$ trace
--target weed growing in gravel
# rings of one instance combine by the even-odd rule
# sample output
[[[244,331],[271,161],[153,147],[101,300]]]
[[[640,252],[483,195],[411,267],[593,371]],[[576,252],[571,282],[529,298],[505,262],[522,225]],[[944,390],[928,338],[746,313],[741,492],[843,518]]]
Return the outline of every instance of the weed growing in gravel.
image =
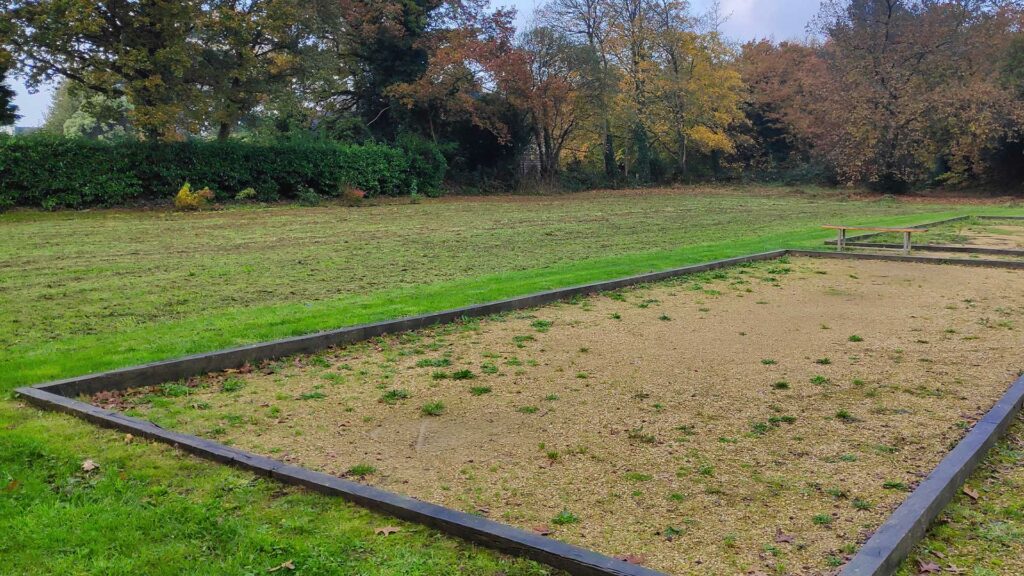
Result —
[[[435,401],[433,402],[427,403],[422,406],[421,409],[422,414],[429,416],[439,416],[443,413],[445,409],[445,405],[440,401]]]
[[[858,510],[870,510],[875,506],[870,501],[859,498],[855,498],[852,502],[853,507]]]
[[[467,369],[461,369],[451,373],[451,378],[454,380],[465,380],[474,379],[476,376],[471,370]]]
[[[766,366],[779,364],[776,360],[772,359],[762,359],[761,362],[762,365],[766,365]]]
[[[314,400],[326,398],[326,394],[318,391],[311,392],[300,394],[299,399],[302,400]]]
[[[332,385],[337,385],[344,384],[346,380],[344,376],[337,373],[329,372],[321,375],[322,378]]]
[[[346,475],[351,476],[364,477],[375,473],[377,470],[374,466],[362,463],[353,466],[346,471]]]
[[[394,389],[386,391],[380,398],[379,401],[384,404],[393,405],[397,403],[398,401],[410,398],[409,392],[403,389]]]
[[[242,389],[245,385],[245,383],[242,379],[234,377],[230,377],[225,379],[221,386],[221,390],[224,392],[234,392]]]
[[[635,428],[628,431],[627,436],[630,440],[636,441],[641,443],[652,444],[657,442],[655,435],[644,432],[642,427]]]
[[[513,337],[513,343],[519,348],[524,348],[526,342],[534,341],[536,339],[531,335],[518,335]]]
[[[470,393],[474,396],[481,396],[492,392],[492,388],[488,386],[478,386],[470,388]]]
[[[185,385],[177,383],[168,383],[160,387],[160,395],[167,397],[180,397],[188,395],[190,392],[190,388]]]
[[[539,408],[535,406],[522,406],[516,409],[518,412],[526,414],[533,414],[539,411]]]
[[[494,363],[487,362],[480,365],[481,372],[485,374],[493,375],[498,373],[499,371],[498,367]]]
[[[815,525],[824,526],[828,526],[832,524],[833,520],[832,516],[829,514],[818,514],[812,517],[812,521]]]
[[[772,384],[772,388],[779,390],[786,390],[790,388],[790,384],[786,381],[778,381]]]
[[[559,526],[563,525],[576,524],[580,522],[580,517],[565,509],[564,509],[551,519],[551,523]]]
[[[821,365],[827,365],[831,364],[831,360],[829,358],[825,357],[824,358],[820,358],[815,360],[815,363]]]
[[[439,358],[435,359],[427,358],[423,358],[416,362],[416,367],[446,367],[451,365],[450,359],[446,358]]]
[[[848,341],[851,342],[863,342],[864,339],[860,336],[855,334],[850,336],[849,335]]]
[[[553,323],[547,320],[536,320],[531,323],[531,326],[539,332],[546,332],[549,330]]]
[[[695,426],[687,424],[683,424],[676,427],[675,429],[680,432],[685,436],[693,436],[697,434]]]
[[[827,377],[820,375],[814,375],[810,380],[811,383],[815,385],[825,385],[830,383],[830,381]]]

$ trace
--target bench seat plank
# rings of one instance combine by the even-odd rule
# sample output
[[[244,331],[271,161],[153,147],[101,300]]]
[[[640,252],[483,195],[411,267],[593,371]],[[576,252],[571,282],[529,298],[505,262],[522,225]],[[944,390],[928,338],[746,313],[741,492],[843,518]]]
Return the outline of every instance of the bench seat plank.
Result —
[[[906,233],[927,232],[928,228],[897,228],[881,227],[859,226],[831,225],[823,225],[822,228],[827,229],[850,230],[875,231],[884,232],[902,232]]]

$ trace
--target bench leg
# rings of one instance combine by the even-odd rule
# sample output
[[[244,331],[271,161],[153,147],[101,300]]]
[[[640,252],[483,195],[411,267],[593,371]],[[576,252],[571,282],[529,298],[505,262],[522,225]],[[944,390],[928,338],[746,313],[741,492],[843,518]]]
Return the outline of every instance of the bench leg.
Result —
[[[837,249],[840,253],[845,249],[846,234],[846,229],[839,229],[838,232],[837,245]]]
[[[903,251],[904,254],[909,254],[911,250],[911,232],[904,232]]]

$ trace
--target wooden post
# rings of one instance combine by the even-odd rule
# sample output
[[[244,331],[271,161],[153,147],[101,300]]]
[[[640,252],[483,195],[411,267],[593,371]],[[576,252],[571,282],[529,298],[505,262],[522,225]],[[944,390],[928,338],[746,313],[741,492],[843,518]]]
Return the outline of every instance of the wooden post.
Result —
[[[845,249],[846,231],[844,228],[840,228],[838,231],[837,248],[840,253]]]
[[[905,254],[909,254],[911,250],[911,232],[907,231],[904,232],[903,253]]]

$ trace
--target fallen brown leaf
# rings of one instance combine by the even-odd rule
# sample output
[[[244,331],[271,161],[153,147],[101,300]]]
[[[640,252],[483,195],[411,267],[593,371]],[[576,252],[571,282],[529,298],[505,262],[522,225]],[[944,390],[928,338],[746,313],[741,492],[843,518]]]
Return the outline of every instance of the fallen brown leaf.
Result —
[[[979,493],[968,485],[965,484],[963,488],[963,493],[970,497],[971,499],[976,501],[979,497]]]
[[[4,492],[13,492],[18,488],[20,484],[18,480],[12,478],[4,488]]]
[[[918,574],[925,574],[938,573],[942,571],[942,568],[937,564],[930,561],[918,560]]]
[[[545,536],[551,534],[553,531],[549,526],[545,525],[536,525],[531,529],[535,532],[540,535]]]
[[[794,543],[794,537],[790,535],[785,534],[781,529],[777,529],[775,537],[775,543]]]
[[[124,443],[129,444],[134,440],[134,436],[133,435],[129,433],[130,434],[126,434],[124,438]]]
[[[283,569],[286,570],[294,570],[295,566],[292,560],[288,560],[278,566],[268,569],[268,572],[275,572]]]
[[[100,466],[91,459],[85,459],[81,465],[81,469],[86,472],[90,472],[98,468]]]
[[[386,536],[400,531],[400,527],[390,526],[386,526],[384,527],[380,527],[375,529],[375,534],[381,536]]]
[[[615,558],[630,564],[638,565],[642,565],[646,560],[643,556],[631,554],[619,556]]]

